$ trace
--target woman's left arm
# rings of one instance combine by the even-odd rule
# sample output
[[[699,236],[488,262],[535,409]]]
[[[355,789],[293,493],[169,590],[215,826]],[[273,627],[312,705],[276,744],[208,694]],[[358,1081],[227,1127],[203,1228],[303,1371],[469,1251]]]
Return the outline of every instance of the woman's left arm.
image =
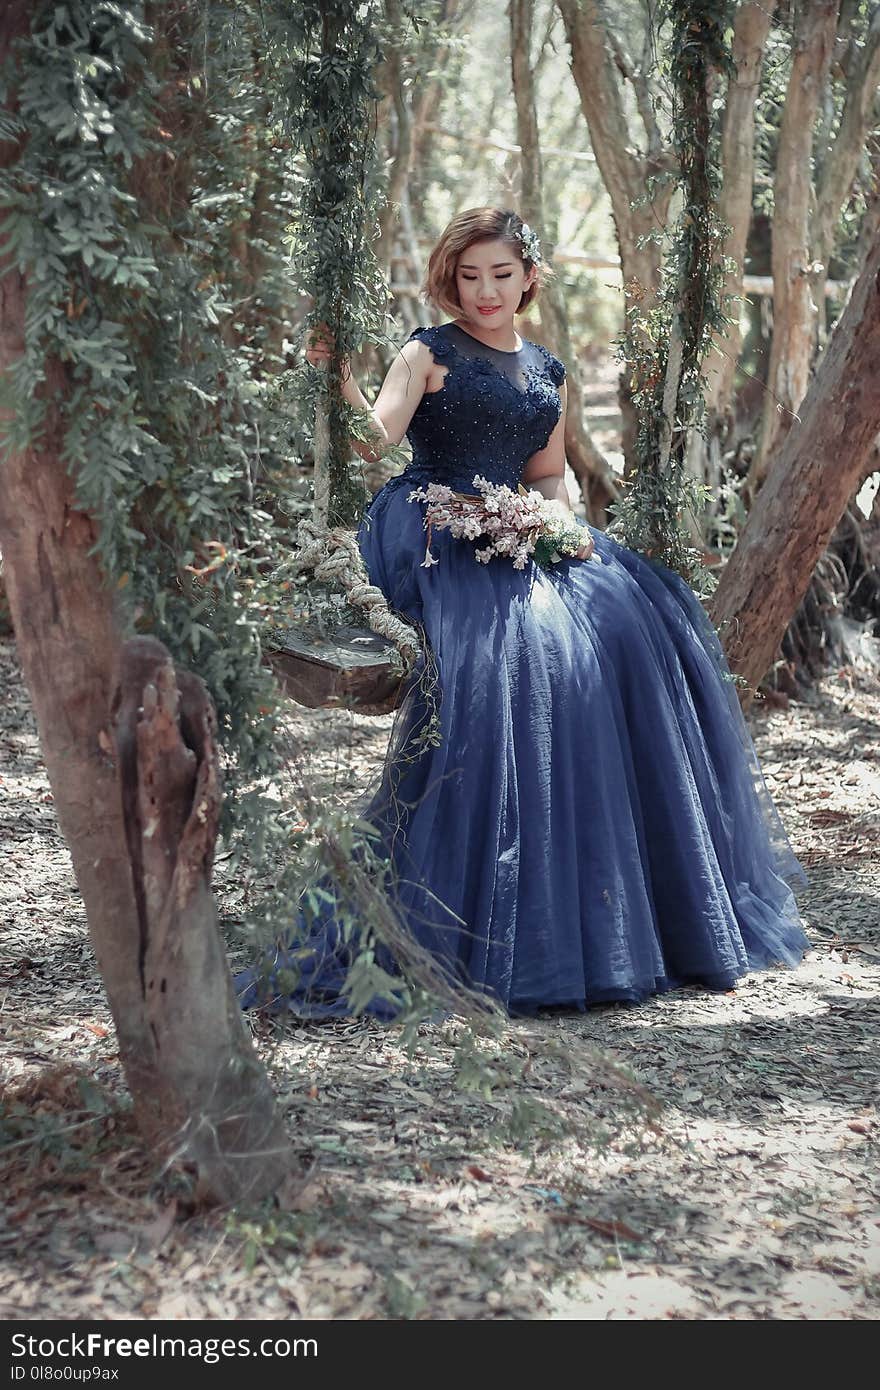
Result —
[[[547,499],[560,502],[567,508],[571,509],[570,499],[564,475],[565,469],[565,458],[564,439],[567,402],[567,385],[564,380],[559,387],[561,410],[559,419],[546,445],[529,459],[522,476],[523,486],[537,490]],[[589,531],[585,531],[585,541],[577,553],[577,558],[586,559],[591,555],[594,543]]]

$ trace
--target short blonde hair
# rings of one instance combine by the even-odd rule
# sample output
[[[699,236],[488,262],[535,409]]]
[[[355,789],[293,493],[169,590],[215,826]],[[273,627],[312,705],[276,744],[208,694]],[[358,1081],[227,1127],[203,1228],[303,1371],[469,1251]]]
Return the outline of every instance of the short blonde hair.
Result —
[[[505,242],[517,252],[527,271],[535,264],[527,255],[518,233],[524,225],[523,219],[514,211],[487,206],[463,210],[448,224],[431,252],[421,293],[424,300],[433,304],[442,312],[456,316],[462,312],[458,296],[455,275],[458,258],[469,247],[477,242],[496,239]],[[553,273],[542,260],[537,265],[537,278],[522,294],[516,313],[522,314],[537,297],[542,286]]]

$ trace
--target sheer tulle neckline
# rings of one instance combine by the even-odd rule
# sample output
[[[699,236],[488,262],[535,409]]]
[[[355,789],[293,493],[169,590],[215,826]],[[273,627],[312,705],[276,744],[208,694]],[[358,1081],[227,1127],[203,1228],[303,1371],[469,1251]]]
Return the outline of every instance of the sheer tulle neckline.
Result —
[[[454,329],[474,343],[490,352],[507,357],[517,356],[523,352],[527,345],[526,340],[522,338],[520,348],[512,350],[502,350],[485,343],[453,321],[448,322],[440,327]]]

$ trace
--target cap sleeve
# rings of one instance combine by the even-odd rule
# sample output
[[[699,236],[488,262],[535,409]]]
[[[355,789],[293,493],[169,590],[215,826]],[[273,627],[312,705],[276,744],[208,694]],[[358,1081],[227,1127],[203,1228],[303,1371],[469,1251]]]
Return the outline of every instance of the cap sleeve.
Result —
[[[436,361],[444,361],[452,357],[454,350],[451,344],[445,338],[436,324],[417,328],[410,333],[407,341],[418,340],[423,342],[429,347]]]
[[[534,344],[538,349],[545,360],[548,372],[553,383],[557,387],[561,385],[565,378],[566,370],[562,361],[548,350],[543,344]]]

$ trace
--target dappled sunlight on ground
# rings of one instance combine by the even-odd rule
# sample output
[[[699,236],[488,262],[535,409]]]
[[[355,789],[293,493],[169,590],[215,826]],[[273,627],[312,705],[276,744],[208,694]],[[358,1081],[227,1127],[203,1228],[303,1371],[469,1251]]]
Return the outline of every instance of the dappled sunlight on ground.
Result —
[[[518,1140],[510,1129],[510,1093],[485,1099],[456,1090],[451,1036],[440,1026],[426,1031],[436,1055],[410,1060],[391,1031],[369,1022],[276,1026],[250,1020],[285,1114],[302,1172],[274,1207],[234,1214],[196,1212],[181,1174],[159,1171],[132,1127],[109,1018],[10,643],[0,646],[0,680],[11,693],[0,715],[0,814],[4,927],[0,948],[0,1166],[6,1201],[0,1220],[0,1312],[7,1317],[769,1319],[874,1318],[880,1304],[880,1192],[877,1114],[880,1018],[880,831],[876,794],[880,693],[852,672],[826,678],[816,704],[754,715],[752,729],[772,793],[811,881],[800,901],[814,948],[802,968],[754,974],[728,995],[686,989],[648,1002],[511,1023],[502,1046],[528,1062],[520,1094],[551,1103],[561,1130]],[[349,800],[373,780],[390,722],[335,712],[291,710],[290,731],[307,746],[313,791]],[[625,1121],[603,1144],[600,1132],[619,1118],[620,1094],[598,1086],[590,1046],[596,1044],[636,1076],[664,1106],[657,1131]],[[235,923],[248,904],[221,859],[217,882],[226,919]]]

